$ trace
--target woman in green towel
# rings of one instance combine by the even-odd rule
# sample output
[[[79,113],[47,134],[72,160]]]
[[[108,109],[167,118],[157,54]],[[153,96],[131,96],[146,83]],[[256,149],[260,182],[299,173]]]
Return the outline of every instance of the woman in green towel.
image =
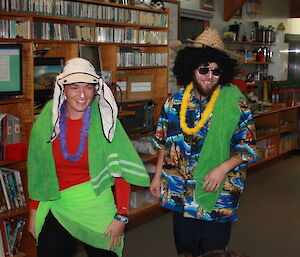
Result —
[[[86,60],[79,57],[68,61],[64,68],[62,73],[57,76],[53,99],[46,105],[36,121],[31,133],[28,158],[28,190],[31,201],[30,206],[29,230],[36,239],[37,245],[37,252],[39,257],[64,257],[73,256],[76,249],[77,240],[81,241],[89,257],[113,257],[122,255],[124,228],[128,221],[128,207],[130,192],[130,184],[145,186],[149,185],[149,178],[141,160],[136,152],[117,118],[117,107],[113,96],[110,90],[101,78],[97,75],[93,66]],[[110,188],[115,185],[115,197]]]
[[[179,254],[183,254],[187,257],[196,256],[212,250],[225,249],[230,237],[231,222],[237,219],[236,213],[239,203],[239,199],[243,191],[245,180],[247,164],[257,160],[255,149],[255,134],[253,118],[249,109],[246,105],[244,97],[237,87],[229,83],[233,77],[236,63],[242,60],[241,56],[225,49],[222,40],[215,29],[208,28],[194,40],[189,40],[175,43],[177,53],[173,71],[182,89],[167,100],[162,110],[154,139],[155,145],[160,149],[155,175],[150,188],[152,194],[161,198],[161,206],[174,211],[174,233],[177,250]]]

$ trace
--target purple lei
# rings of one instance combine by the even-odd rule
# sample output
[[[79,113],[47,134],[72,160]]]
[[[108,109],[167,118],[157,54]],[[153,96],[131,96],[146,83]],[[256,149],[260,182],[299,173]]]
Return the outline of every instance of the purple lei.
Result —
[[[78,161],[82,156],[85,149],[86,144],[86,140],[85,140],[88,135],[88,130],[90,123],[90,116],[91,106],[88,106],[87,110],[84,112],[82,128],[81,127],[80,138],[80,143],[75,154],[72,155],[68,153],[67,147],[66,136],[66,102],[64,102],[61,107],[60,124],[60,132],[58,138],[60,142],[60,146],[64,159],[69,161],[74,162]]]

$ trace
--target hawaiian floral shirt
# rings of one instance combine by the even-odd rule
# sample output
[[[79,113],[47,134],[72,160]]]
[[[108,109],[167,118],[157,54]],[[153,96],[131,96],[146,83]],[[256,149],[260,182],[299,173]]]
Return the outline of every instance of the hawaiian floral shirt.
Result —
[[[194,190],[196,182],[193,178],[192,170],[196,167],[206,135],[207,135],[212,114],[200,131],[191,136],[183,133],[179,123],[179,113],[184,90],[182,90],[168,99],[163,106],[154,138],[154,143],[157,148],[164,149],[165,153],[163,164],[161,184],[161,206],[165,208],[179,212],[183,212],[185,217],[195,218],[208,221],[227,222],[235,221],[237,218],[236,211],[239,205],[239,199],[244,189],[246,174],[246,168],[247,164],[256,162],[258,158],[255,148],[255,129],[253,117],[251,112],[244,101],[239,101],[238,106],[240,110],[240,120],[232,137],[231,144],[231,155],[238,157],[245,162],[228,173],[223,189],[215,206],[210,213],[206,212],[195,200],[195,195]],[[192,96],[188,107],[186,119],[188,127],[193,127],[195,122],[199,120],[207,104],[209,99],[200,100],[195,97],[195,93],[192,89]]]

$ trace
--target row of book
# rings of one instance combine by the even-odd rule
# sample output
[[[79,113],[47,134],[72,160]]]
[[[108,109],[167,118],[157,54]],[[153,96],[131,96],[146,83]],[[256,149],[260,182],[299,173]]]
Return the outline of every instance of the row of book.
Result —
[[[13,38],[30,39],[30,25],[29,21],[19,20],[0,20],[0,38]]]
[[[163,53],[150,53],[130,52],[119,52],[117,55],[117,66],[120,67],[126,67],[130,66],[135,67],[156,66],[166,66],[167,64],[167,54]]]
[[[97,4],[60,0],[0,0],[0,11],[34,13],[44,15],[78,18],[83,19],[91,19],[114,22],[132,24],[139,24],[149,26],[164,27],[168,27],[168,18],[166,14],[140,10],[131,9],[119,7],[115,7]]]
[[[34,37],[35,39],[46,40],[52,40],[75,41],[86,41],[93,42],[94,40],[94,28],[90,26],[85,26],[70,24],[47,23],[41,22],[35,22],[34,25]]]
[[[96,30],[96,41],[99,42],[121,43],[138,44],[157,44],[166,45],[167,43],[167,32],[157,31],[141,30],[139,31],[134,29],[120,28],[101,27],[97,27]]]
[[[9,218],[1,220],[0,221],[0,256],[3,257],[11,257],[15,256],[18,252],[21,240],[25,225],[25,218],[17,216]]]
[[[136,29],[121,28],[101,27],[97,27],[96,30],[96,41],[102,43],[107,42],[116,43],[120,43],[137,44],[138,42],[138,34]]]
[[[10,144],[20,143],[20,122],[19,118],[11,114],[4,113],[0,114],[0,159],[1,161],[6,160],[6,146]]]
[[[168,36],[167,32],[158,31],[140,30],[139,33],[139,43],[142,44],[156,44],[167,45],[168,43]]]
[[[26,206],[26,202],[25,197],[22,181],[21,179],[20,172],[17,170],[0,167],[0,213],[2,213],[6,211]]]

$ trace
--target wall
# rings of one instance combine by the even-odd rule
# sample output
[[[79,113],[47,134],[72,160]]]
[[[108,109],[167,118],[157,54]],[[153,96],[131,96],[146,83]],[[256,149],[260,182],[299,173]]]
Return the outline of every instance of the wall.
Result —
[[[288,19],[286,27],[286,33],[293,34],[300,34],[300,18],[290,18],[292,19]]]
[[[228,25],[232,24],[235,22],[241,23],[244,25],[242,27],[246,32],[248,38],[249,36],[253,22],[254,21],[258,21],[260,25],[268,26],[271,25],[276,28],[282,21],[285,25],[286,29],[285,33],[291,33],[295,34],[295,31],[300,31],[300,19],[288,19],[289,13],[289,5],[287,0],[262,0],[263,6],[262,14],[255,17],[250,17],[246,12],[246,5],[243,6],[242,14],[242,19],[232,19],[228,22],[224,22],[223,17],[223,0],[214,0],[215,4],[215,10],[213,13],[213,18],[210,24],[214,27],[217,28],[220,33],[228,28]],[[193,10],[199,10],[205,12],[209,12],[200,9],[200,0],[180,0],[181,8]],[[298,22],[295,26],[291,20],[298,20]],[[297,26],[297,28],[294,27]]]

